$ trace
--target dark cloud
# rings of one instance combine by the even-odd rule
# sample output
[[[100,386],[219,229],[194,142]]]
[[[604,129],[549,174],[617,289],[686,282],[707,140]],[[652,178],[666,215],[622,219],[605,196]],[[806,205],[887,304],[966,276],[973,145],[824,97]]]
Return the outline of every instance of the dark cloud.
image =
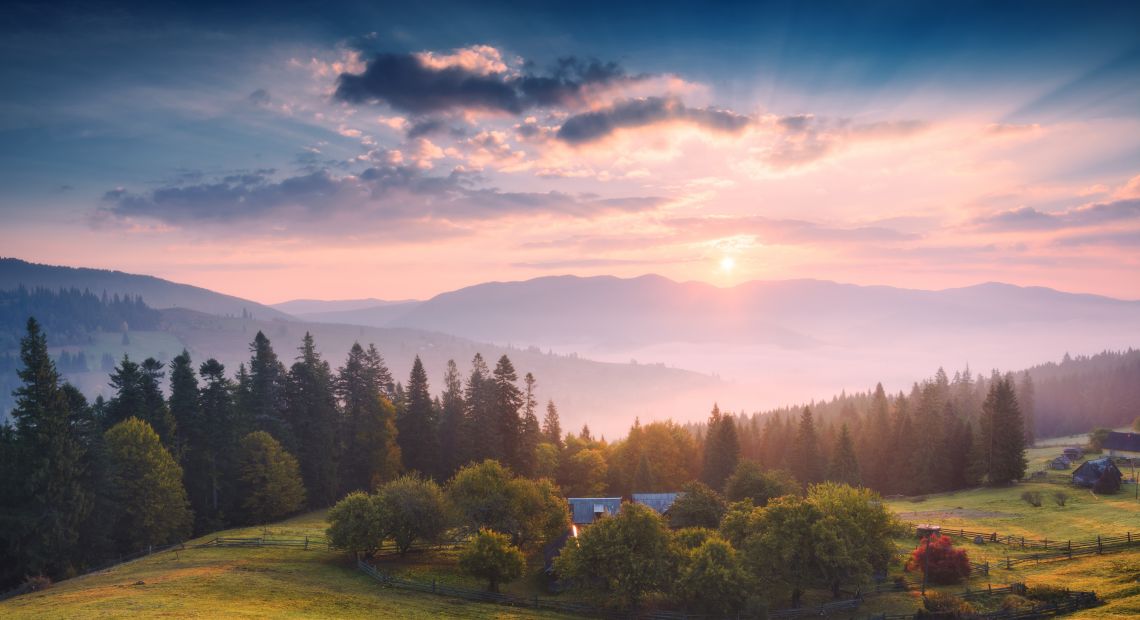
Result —
[[[1140,199],[1130,199],[1104,203],[1099,203],[1055,213],[1042,212],[1029,206],[976,219],[973,223],[980,229],[1002,232],[1033,230],[1056,230],[1085,227],[1130,220],[1140,219]]]
[[[564,106],[580,102],[586,88],[639,80],[640,76],[627,76],[617,64],[571,58],[561,59],[554,68],[545,73],[535,73],[533,65],[526,65],[520,73],[478,73],[459,66],[431,67],[415,54],[380,53],[372,57],[361,74],[344,73],[339,76],[334,98],[341,101],[358,104],[381,103],[412,114],[425,114],[468,109],[487,110],[518,114],[535,107]]]
[[[716,131],[731,133],[739,131],[751,122],[750,118],[730,111],[711,108],[690,108],[674,98],[651,97],[620,102],[606,109],[584,113],[568,118],[557,132],[558,139],[571,144],[581,144],[599,140],[622,128],[642,127],[670,121],[682,121]]]
[[[412,139],[433,135],[447,135],[454,138],[460,138],[466,135],[466,131],[461,128],[451,126],[445,121],[441,119],[430,118],[414,121],[410,126],[406,134],[407,138]]]
[[[611,212],[630,212],[654,209],[664,202],[656,197],[601,198],[592,195],[557,192],[505,192],[496,188],[478,187],[479,178],[469,174],[430,175],[411,166],[375,166],[355,175],[334,176],[326,169],[276,180],[262,173],[233,174],[208,182],[164,187],[140,194],[119,188],[105,193],[102,219],[146,218],[178,226],[222,224],[228,227],[250,222],[250,231],[264,232],[264,224],[279,230],[302,229],[307,233],[349,231],[354,234],[379,225],[391,227],[402,222],[437,220],[463,224],[515,215],[554,215],[585,217]]]
[[[271,97],[268,91],[262,87],[249,94],[248,99],[254,106],[263,106],[268,105],[271,101]]]

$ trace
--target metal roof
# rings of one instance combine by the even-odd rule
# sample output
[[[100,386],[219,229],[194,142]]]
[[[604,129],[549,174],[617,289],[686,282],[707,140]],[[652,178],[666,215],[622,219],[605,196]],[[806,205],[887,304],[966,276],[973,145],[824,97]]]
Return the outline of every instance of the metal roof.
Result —
[[[591,524],[601,515],[615,515],[620,511],[621,497],[598,497],[596,498],[567,498],[570,509],[573,523],[576,525]]]
[[[672,492],[668,493],[635,493],[631,495],[634,502],[648,506],[657,512],[663,514],[668,510],[681,494],[678,492]]]
[[[1140,433],[1128,432],[1110,432],[1102,444],[1104,449],[1133,452],[1140,452]]]

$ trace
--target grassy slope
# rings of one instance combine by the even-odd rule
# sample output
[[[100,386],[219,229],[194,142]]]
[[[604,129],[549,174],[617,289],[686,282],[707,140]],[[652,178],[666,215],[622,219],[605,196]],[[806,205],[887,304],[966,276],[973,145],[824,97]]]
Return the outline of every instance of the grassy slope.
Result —
[[[205,548],[157,554],[107,571],[62,582],[45,591],[19,597],[0,603],[0,618],[84,618],[140,615],[160,617],[310,618],[314,617],[447,618],[555,618],[559,616],[383,588],[366,576],[354,570],[344,554],[322,550]],[[323,513],[312,513],[267,528],[268,536],[323,536]],[[232,536],[256,536],[264,530],[258,528],[226,532]]]
[[[1098,535],[1117,535],[1127,532],[1140,533],[1140,503],[1134,497],[1135,487],[1127,484],[1119,495],[1098,496],[1068,484],[1071,475],[1070,471],[1050,472],[1046,480],[996,489],[985,488],[928,496],[920,501],[912,498],[889,501],[888,505],[908,521],[941,523],[945,526],[1055,540],[1087,540]],[[971,578],[970,587],[983,587],[988,583],[999,585],[1015,582],[1025,582],[1031,585],[1056,585],[1078,590],[1095,590],[1107,605],[1069,616],[1075,618],[1140,618],[1140,550],[1034,565],[1022,565],[1006,571],[997,562],[1005,556],[1005,547],[992,544],[980,546],[956,540],[968,550],[973,561],[990,560],[993,566],[990,577]],[[1030,472],[1038,470],[1061,451],[1058,446],[1084,443],[1082,437],[1055,442],[1029,451]],[[1021,493],[1028,490],[1041,492],[1046,503],[1036,509],[1020,499]],[[1057,490],[1070,495],[1065,507],[1058,506],[1049,498]],[[883,601],[888,608],[898,608],[896,601]],[[876,609],[873,598],[863,610]],[[961,591],[961,585],[946,590]],[[913,540],[899,543],[913,544]]]

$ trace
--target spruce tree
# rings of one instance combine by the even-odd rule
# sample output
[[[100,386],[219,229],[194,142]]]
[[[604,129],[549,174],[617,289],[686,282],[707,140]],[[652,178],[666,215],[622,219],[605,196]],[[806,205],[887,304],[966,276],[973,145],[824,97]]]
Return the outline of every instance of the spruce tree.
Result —
[[[143,409],[141,418],[149,424],[158,435],[166,449],[172,451],[176,450],[176,423],[163,394],[160,381],[165,377],[164,364],[154,358],[146,358],[140,366],[140,387],[143,398]]]
[[[1035,391],[1033,382],[1028,370],[1023,372],[1017,387],[1016,396],[1024,419],[1026,446],[1033,446],[1035,442],[1035,408],[1036,404],[1035,399]]]
[[[310,507],[328,507],[336,500],[340,489],[337,474],[339,427],[339,413],[336,406],[332,374],[329,365],[320,357],[311,334],[306,332],[299,350],[300,354],[290,370],[286,384],[287,420],[294,433],[296,444],[296,452]]]
[[[462,465],[467,462],[467,456],[470,452],[468,437],[466,432],[468,427],[463,396],[463,386],[455,360],[448,360],[444,378],[444,389],[440,405],[440,421],[439,434],[441,469],[442,478],[449,478]]]
[[[810,408],[805,407],[801,415],[799,429],[795,439],[794,450],[792,457],[793,472],[798,480],[805,486],[822,481],[825,465],[812,415]]]
[[[557,408],[553,400],[548,400],[542,427],[543,434],[546,441],[555,445],[561,450],[564,446],[564,442]]]
[[[832,481],[845,483],[852,486],[861,486],[861,481],[859,471],[859,466],[855,452],[852,438],[847,425],[843,423],[833,456],[830,463],[830,472],[828,479]]]
[[[740,459],[740,447],[734,419],[730,416],[721,415],[718,405],[714,405],[707,424],[704,458],[702,473],[702,481],[710,487],[716,489],[723,489],[725,482],[735,469]]]
[[[211,454],[215,447],[211,445],[212,429],[208,428],[203,417],[199,399],[199,386],[189,353],[185,350],[173,359],[170,366],[170,380],[171,394],[168,406],[178,428],[178,439],[176,449],[173,453],[181,462],[183,471],[183,482],[191,508],[195,516],[195,531],[204,532],[214,526],[221,526],[213,519],[215,515],[212,506]]]
[[[48,353],[46,337],[35,319],[29,318],[25,335],[20,342],[21,369],[16,372],[22,384],[15,391],[16,405],[11,414],[16,429],[8,441],[10,451],[15,453],[16,486],[10,493],[16,501],[1,508],[8,522],[3,533],[11,548],[18,549],[19,567],[24,574],[62,575],[69,569],[79,543],[80,528],[93,506],[90,490],[83,487],[85,450],[67,394],[60,384],[60,376]]]
[[[537,402],[535,398],[534,391],[536,381],[532,374],[528,372],[523,379],[525,384],[522,424],[519,449],[519,456],[518,473],[526,477],[533,477],[536,467],[536,452],[538,445],[542,440],[542,431],[536,414]]]
[[[143,391],[142,369],[139,364],[132,362],[125,353],[122,359],[111,374],[109,386],[114,390],[114,394],[108,402],[104,410],[105,416],[103,421],[104,427],[108,429],[113,426],[132,417],[146,419],[146,396]]]
[[[391,377],[374,345],[366,351],[357,343],[353,344],[344,366],[339,371],[337,381],[337,394],[343,410],[342,455],[340,471],[342,492],[373,490],[383,483],[396,477],[401,469],[401,454],[396,440],[395,409],[386,393]]]
[[[522,422],[519,415],[519,411],[523,404],[523,395],[516,384],[518,377],[510,359],[504,354],[499,360],[493,373],[494,393],[494,409],[498,432],[499,451],[505,464],[517,471],[521,471],[523,464],[521,455],[523,450],[520,444],[522,432]]]
[[[476,353],[472,360],[472,367],[465,389],[464,394],[471,445],[470,459],[477,462],[488,458],[503,461],[502,446],[494,405],[495,386],[488,367],[480,353]]]
[[[435,476],[439,475],[438,458],[439,451],[438,434],[438,423],[430,394],[427,375],[418,354],[414,361],[406,392],[406,405],[397,420],[398,438],[405,466],[426,476]]]
[[[198,394],[202,421],[196,425],[195,440],[191,447],[192,456],[186,465],[193,468],[194,486],[188,490],[192,504],[195,508],[196,523],[200,531],[210,531],[235,522],[238,493],[235,483],[238,464],[240,438],[252,430],[251,420],[241,417],[236,401],[237,386],[225,376],[225,366],[211,357],[198,368],[203,384]]]
[[[996,376],[991,383],[991,387],[983,406],[981,430],[981,445],[987,482],[992,485],[1005,485],[1023,478],[1027,469],[1025,434],[1025,429],[1020,410],[1014,391],[1012,376]]]
[[[184,458],[190,435],[201,435],[201,430],[193,427],[201,425],[201,413],[198,400],[199,385],[189,353],[185,349],[170,362],[170,396],[168,406],[174,425],[177,430],[175,445],[172,452],[178,460]]]
[[[252,420],[254,429],[266,431],[280,442],[289,451],[295,450],[295,438],[286,418],[286,371],[273,349],[269,339],[259,330],[250,345],[251,357],[249,362],[247,383],[242,385],[243,397],[241,405],[245,410],[244,414]]]

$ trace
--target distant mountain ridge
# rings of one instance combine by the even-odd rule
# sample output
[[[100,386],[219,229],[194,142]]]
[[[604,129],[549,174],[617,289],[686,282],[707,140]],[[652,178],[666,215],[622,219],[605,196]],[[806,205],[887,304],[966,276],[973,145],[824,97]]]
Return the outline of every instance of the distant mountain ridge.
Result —
[[[0,258],[0,290],[15,289],[22,285],[28,288],[44,287],[49,289],[70,288],[86,289],[96,294],[141,295],[149,306],[156,308],[184,308],[219,315],[242,316],[244,311],[259,319],[290,319],[287,313],[253,301],[219,293],[200,287],[177,283],[151,276],[132,274],[118,271],[37,264],[13,258]]]

